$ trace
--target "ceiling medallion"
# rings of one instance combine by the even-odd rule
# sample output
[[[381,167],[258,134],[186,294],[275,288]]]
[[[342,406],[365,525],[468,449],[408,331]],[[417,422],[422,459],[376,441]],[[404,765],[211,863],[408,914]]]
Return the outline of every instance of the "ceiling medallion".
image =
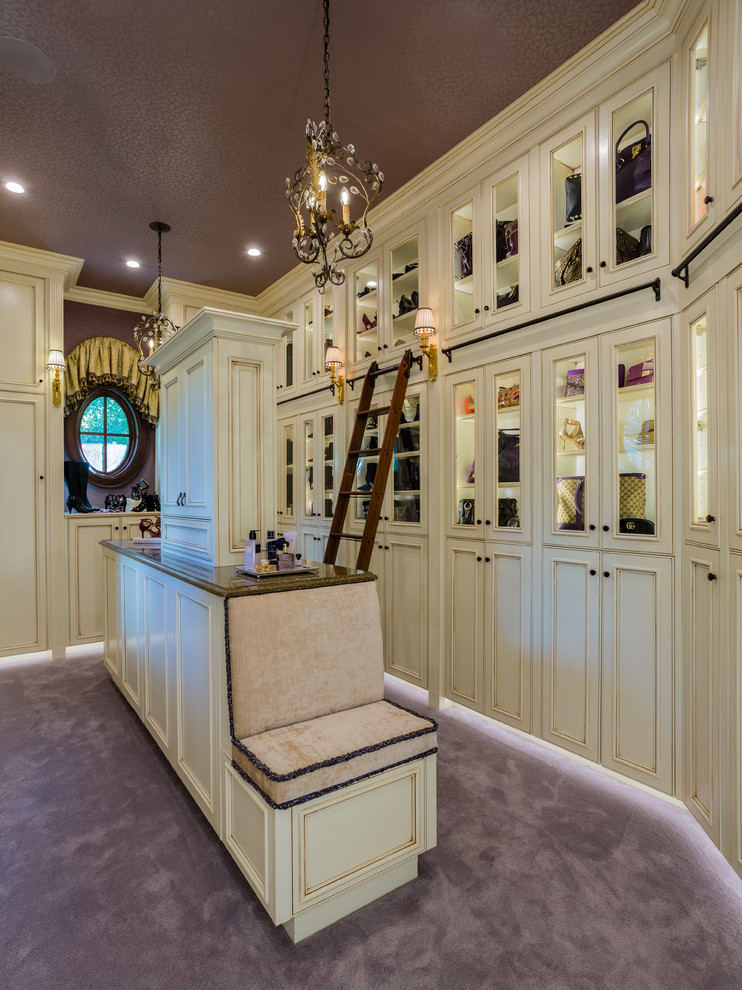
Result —
[[[344,145],[330,123],[329,20],[329,0],[324,0],[324,47],[325,119],[319,125],[308,119],[306,131],[307,143],[306,163],[296,172],[293,181],[286,179],[286,195],[296,220],[292,243],[297,258],[304,263],[321,267],[310,269],[321,294],[327,283],[342,285],[346,275],[339,267],[343,260],[361,257],[369,250],[373,242],[373,235],[367,221],[368,211],[380,193],[384,178],[377,165],[357,155],[353,144]],[[351,219],[351,205],[356,208],[358,219]],[[334,201],[335,207],[328,205]]]
[[[158,277],[157,281],[158,295],[158,309],[150,316],[142,316],[139,323],[133,330],[133,334],[140,356],[138,363],[138,368],[141,374],[150,378],[150,384],[152,388],[159,388],[159,378],[154,368],[146,362],[156,350],[179,330],[162,312],[162,303],[161,246],[162,234],[170,231],[171,227],[163,222],[156,221],[149,224],[150,229],[156,231],[158,236]]]

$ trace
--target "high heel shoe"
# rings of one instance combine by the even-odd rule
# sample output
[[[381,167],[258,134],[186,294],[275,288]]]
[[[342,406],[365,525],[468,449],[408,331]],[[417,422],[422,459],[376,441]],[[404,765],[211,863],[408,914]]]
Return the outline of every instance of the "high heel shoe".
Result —
[[[585,437],[583,433],[581,423],[575,420],[565,418],[562,423],[558,434],[562,441],[562,449],[563,451],[567,440],[579,450],[584,451],[585,447]]]

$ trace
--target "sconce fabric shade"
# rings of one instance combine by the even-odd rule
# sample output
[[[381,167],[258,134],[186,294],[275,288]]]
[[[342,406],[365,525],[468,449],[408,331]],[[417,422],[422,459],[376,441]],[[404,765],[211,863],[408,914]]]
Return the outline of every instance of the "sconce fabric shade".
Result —
[[[437,332],[433,322],[433,317],[432,310],[428,307],[420,307],[417,311],[415,322],[414,331],[415,336],[422,336],[426,335],[431,336]]]
[[[332,345],[327,348],[325,358],[325,369],[330,371],[333,367],[340,368],[344,365],[341,360],[339,348],[333,345]]]
[[[65,360],[62,350],[50,350],[49,358],[46,369],[64,371],[65,369]]]

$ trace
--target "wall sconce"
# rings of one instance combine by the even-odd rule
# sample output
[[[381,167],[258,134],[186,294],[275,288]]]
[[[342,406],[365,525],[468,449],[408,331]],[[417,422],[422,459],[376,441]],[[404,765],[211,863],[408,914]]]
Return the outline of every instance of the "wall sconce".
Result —
[[[336,369],[341,369],[343,365],[340,356],[339,348],[333,345],[327,347],[325,358],[325,370],[330,370],[331,389],[334,395],[337,388],[337,400],[339,405],[343,405],[344,401],[344,391],[345,381],[341,373],[336,375]]]
[[[63,351],[54,349],[50,351],[49,357],[47,365],[47,369],[54,372],[54,377],[52,380],[52,396],[53,404],[57,407],[61,405],[62,395],[60,375],[65,369],[65,363]]]
[[[422,338],[421,343],[421,351],[428,359],[428,373],[430,382],[434,382],[437,377],[437,349],[434,344],[429,342],[428,338],[436,334],[436,329],[433,323],[433,317],[432,310],[427,307],[420,307],[417,312],[413,334]]]

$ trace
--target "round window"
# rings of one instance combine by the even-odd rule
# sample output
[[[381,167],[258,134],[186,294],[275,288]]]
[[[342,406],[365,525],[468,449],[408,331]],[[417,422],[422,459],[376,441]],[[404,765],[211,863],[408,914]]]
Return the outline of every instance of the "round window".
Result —
[[[90,393],[83,403],[65,419],[65,443],[70,459],[88,462],[90,482],[100,487],[117,488],[136,479],[148,455],[152,429],[142,421],[124,394],[114,387],[100,387]]]

